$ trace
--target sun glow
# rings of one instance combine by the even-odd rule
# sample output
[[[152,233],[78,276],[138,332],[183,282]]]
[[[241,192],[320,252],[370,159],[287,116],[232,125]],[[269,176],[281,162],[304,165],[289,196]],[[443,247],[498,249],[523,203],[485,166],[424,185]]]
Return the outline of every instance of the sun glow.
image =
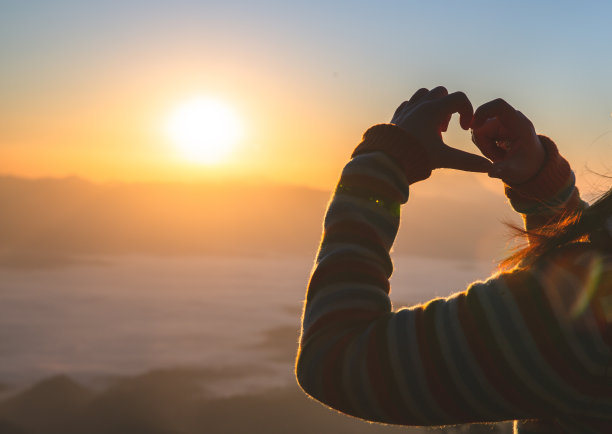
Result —
[[[169,118],[166,127],[166,133],[185,158],[193,162],[208,164],[216,164],[228,158],[242,136],[242,124],[233,110],[226,104],[221,101],[212,99],[198,98],[187,102],[175,109]]]

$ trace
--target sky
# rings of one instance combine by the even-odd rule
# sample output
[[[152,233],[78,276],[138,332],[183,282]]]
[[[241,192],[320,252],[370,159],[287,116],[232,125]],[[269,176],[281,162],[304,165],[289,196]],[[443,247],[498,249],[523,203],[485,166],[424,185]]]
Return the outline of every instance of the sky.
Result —
[[[342,167],[364,131],[375,123],[388,122],[397,106],[419,88],[444,85],[451,91],[463,90],[475,106],[501,96],[532,119],[537,131],[553,138],[576,170],[579,185],[589,188],[591,171],[606,173],[612,163],[612,59],[610,55],[612,2],[528,1],[308,1],[149,1],[94,2],[82,0],[26,1],[0,0],[0,174],[28,177],[77,176],[95,181],[185,181],[215,179],[259,180],[331,189]],[[163,131],[169,117],[183,102],[202,97],[219,99],[232,108],[242,123],[244,132],[227,159],[214,165],[188,161]],[[455,122],[445,137],[447,144],[468,150],[473,149],[468,135]]]

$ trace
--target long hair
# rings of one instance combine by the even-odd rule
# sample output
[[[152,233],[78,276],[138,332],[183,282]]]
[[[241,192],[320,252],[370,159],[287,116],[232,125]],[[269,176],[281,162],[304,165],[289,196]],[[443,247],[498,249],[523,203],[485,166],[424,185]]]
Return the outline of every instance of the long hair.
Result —
[[[538,259],[552,254],[566,246],[581,242],[588,243],[601,250],[612,251],[612,238],[606,227],[607,221],[612,215],[612,188],[591,205],[582,210],[566,213],[559,218],[539,228],[532,230],[526,230],[514,225],[508,225],[529,243],[518,248],[508,257],[500,262],[499,270],[507,270],[517,267],[529,267]]]

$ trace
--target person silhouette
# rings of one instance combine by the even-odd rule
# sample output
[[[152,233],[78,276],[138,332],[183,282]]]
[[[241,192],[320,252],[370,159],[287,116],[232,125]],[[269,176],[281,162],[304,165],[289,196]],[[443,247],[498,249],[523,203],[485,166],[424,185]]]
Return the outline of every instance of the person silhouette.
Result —
[[[442,86],[430,90],[422,88],[398,107],[390,123],[372,126],[365,134],[343,170],[325,217],[323,236],[306,292],[295,378],[305,393],[338,411],[370,421],[394,424],[425,426],[515,420],[515,433],[612,433],[612,195],[610,191],[590,206],[580,199],[573,172],[550,138],[537,134],[530,120],[502,99],[493,100],[474,110],[464,92],[450,93]],[[394,311],[389,296],[389,280],[393,267],[389,254],[399,226],[401,205],[408,200],[410,185],[427,179],[438,167],[485,173],[502,181],[512,207],[523,216],[527,246],[502,262],[500,272],[451,296]],[[458,113],[463,130],[471,129],[473,141],[484,157],[447,146],[442,138],[453,113]]]

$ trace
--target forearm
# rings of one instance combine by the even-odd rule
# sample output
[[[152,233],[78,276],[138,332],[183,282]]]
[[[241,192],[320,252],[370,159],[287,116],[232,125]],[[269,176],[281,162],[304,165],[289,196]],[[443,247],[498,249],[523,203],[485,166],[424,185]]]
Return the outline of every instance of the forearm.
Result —
[[[431,170],[425,156],[407,133],[394,125],[377,125],[368,130],[354,153],[352,159],[344,169],[327,211],[324,223],[324,233],[307,293],[307,314],[310,301],[329,286],[335,287],[367,284],[388,294],[388,279],[393,271],[389,253],[398,230],[401,204],[407,202],[410,184],[429,176]]]
[[[535,230],[549,223],[554,222],[560,218],[580,210],[587,205],[580,198],[578,190],[575,185],[575,177],[567,160],[560,155],[554,142],[545,136],[538,136],[547,153],[546,162],[537,175],[528,181],[519,185],[510,185],[506,184],[505,189],[506,194],[515,210],[522,214],[527,231]]]
[[[439,375],[451,368],[438,349],[438,338],[432,335],[431,320],[444,310],[442,300],[393,313],[389,294],[389,278],[393,270],[389,253],[399,227],[400,205],[408,199],[409,185],[430,172],[427,161],[421,160],[419,152],[410,152],[411,144],[406,142],[401,155],[390,156],[374,150],[382,136],[370,137],[366,134],[364,142],[357,149],[357,153],[366,150],[373,152],[355,156],[345,167],[325,217],[323,238],[307,291],[296,371],[298,382],[306,393],[336,410],[372,421],[410,425],[437,425],[499,418],[498,414],[488,409],[476,416],[473,411],[454,404],[456,385],[451,382],[445,384]],[[387,136],[389,148],[396,149],[393,137]],[[391,131],[377,128],[371,131],[384,134]],[[420,164],[418,170],[411,170],[411,162]]]
[[[343,369],[338,358],[348,350],[347,346],[359,335],[368,336],[367,329],[391,312],[391,303],[389,297],[389,278],[392,272],[392,264],[389,253],[398,229],[401,204],[407,200],[409,181],[401,167],[387,155],[380,152],[369,152],[354,157],[344,169],[326,215],[324,223],[324,233],[314,269],[308,286],[298,361],[296,368],[298,380],[303,388],[314,397],[339,410],[370,419],[378,419],[372,414],[361,414],[348,399],[344,386],[338,384]],[[393,129],[379,129],[378,133],[394,133]],[[377,135],[374,139],[383,139]]]

